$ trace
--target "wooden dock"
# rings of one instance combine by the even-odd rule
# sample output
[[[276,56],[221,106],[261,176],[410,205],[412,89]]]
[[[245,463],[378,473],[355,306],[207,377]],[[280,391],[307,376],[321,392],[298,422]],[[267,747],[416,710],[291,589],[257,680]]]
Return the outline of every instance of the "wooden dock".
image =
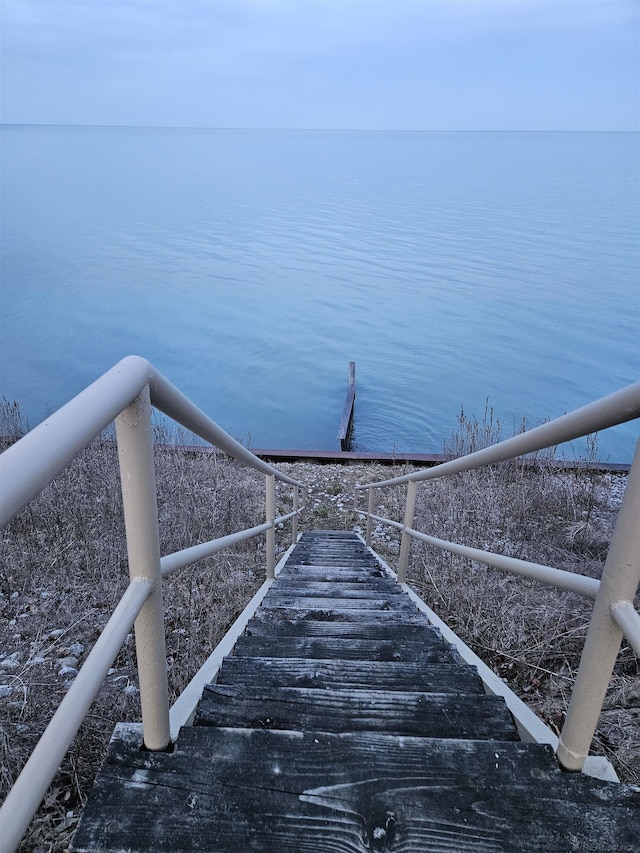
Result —
[[[355,375],[355,362],[350,362],[349,367],[349,382],[345,401],[338,431],[337,438],[340,443],[341,451],[350,451],[353,431],[353,424],[356,392]]]
[[[512,717],[501,698],[485,694],[476,670],[461,660],[356,535],[335,530],[304,533],[231,655],[225,659],[215,682],[205,688],[193,726],[183,727],[171,753],[141,751],[139,726],[119,725],[73,841],[72,851],[257,851],[321,853],[368,853],[372,851],[599,851],[636,851],[640,830],[640,792],[636,788],[560,771],[550,746],[520,742]]]

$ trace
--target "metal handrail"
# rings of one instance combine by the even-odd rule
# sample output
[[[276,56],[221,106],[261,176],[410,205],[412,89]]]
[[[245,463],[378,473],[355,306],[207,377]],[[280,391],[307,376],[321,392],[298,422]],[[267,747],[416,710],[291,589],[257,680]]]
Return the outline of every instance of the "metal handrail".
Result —
[[[355,487],[360,490],[436,479],[451,474],[469,471],[491,464],[509,460],[579,438],[640,417],[640,381],[574,411],[527,431],[491,446],[420,471],[390,479]]]
[[[625,636],[637,655],[640,656],[640,616],[633,606],[632,602],[620,600],[611,605],[611,614],[614,619],[622,630]]]
[[[354,510],[367,519],[366,544],[371,547],[372,527],[374,521],[393,527],[402,533],[397,575],[400,583],[405,581],[411,539],[417,539],[438,548],[516,575],[521,575],[594,599],[594,608],[557,753],[560,762],[566,770],[580,770],[587,756],[622,639],[626,637],[634,650],[640,655],[640,616],[632,604],[640,584],[640,442],[637,446],[601,580],[446,541],[413,529],[417,483],[468,471],[528,454],[640,417],[640,381],[545,424],[491,446],[421,471],[381,481],[355,486]],[[402,523],[374,514],[374,489],[407,484],[404,518]],[[366,511],[358,508],[357,493],[368,490],[368,507]]]
[[[12,851],[17,848],[27,827],[44,796],[59,766],[99,691],[110,668],[120,650],[151,590],[152,582],[148,579],[137,579],[131,582],[100,635],[7,796],[0,810],[0,851]]]
[[[137,356],[129,355],[0,455],[0,480],[4,491],[0,498],[0,529],[46,486],[56,475],[115,419],[148,385],[152,405],[190,431],[247,466],[291,485],[303,485],[257,457],[229,435],[197,407],[146,360]]]
[[[597,579],[545,565],[493,553],[436,538],[407,527],[406,532],[412,537],[435,547],[466,558],[470,560],[497,568],[515,575],[535,579],[559,589],[571,592],[595,600],[600,584]]]
[[[273,523],[269,522],[248,529],[187,548],[169,555],[163,556],[160,561],[162,578],[166,577],[183,568],[232,546],[252,539],[266,532],[274,526],[277,526],[297,517],[305,508],[304,504],[298,510],[276,518]]]
[[[144,742],[147,749],[162,750],[170,743],[169,709],[161,578],[219,551],[264,533],[267,538],[267,581],[275,576],[275,527],[292,519],[292,541],[297,541],[297,521],[305,506],[299,504],[299,491],[304,485],[255,456],[204,414],[146,360],[136,356],[128,356],[0,455],[0,528],[4,526],[115,419],[131,582],[0,809],[0,853],[15,851],[128,633],[135,628]],[[243,464],[266,475],[266,523],[160,557],[151,413],[152,406]],[[275,517],[275,479],[294,486],[294,512]]]

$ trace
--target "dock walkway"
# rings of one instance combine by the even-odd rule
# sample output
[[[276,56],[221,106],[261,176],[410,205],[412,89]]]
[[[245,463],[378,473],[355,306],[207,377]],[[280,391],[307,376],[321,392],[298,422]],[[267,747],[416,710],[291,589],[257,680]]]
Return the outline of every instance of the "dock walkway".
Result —
[[[184,726],[171,752],[153,753],[140,749],[139,726],[119,725],[71,846],[76,853],[103,851],[307,851],[311,853],[356,853],[374,851],[635,851],[640,837],[640,792],[632,787],[561,772],[550,746],[520,742],[512,717],[501,698],[485,694],[477,671],[463,662],[355,534],[338,531],[305,532],[213,683],[205,688],[193,726]]]

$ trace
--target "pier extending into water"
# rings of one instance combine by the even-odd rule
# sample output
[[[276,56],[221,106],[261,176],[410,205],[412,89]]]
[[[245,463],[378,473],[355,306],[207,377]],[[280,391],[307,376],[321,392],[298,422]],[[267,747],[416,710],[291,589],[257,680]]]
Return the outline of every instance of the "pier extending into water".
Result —
[[[347,451],[351,450],[351,441],[352,437],[356,391],[355,372],[355,362],[350,362],[349,367],[349,382],[344,406],[339,426],[337,437],[342,451]]]

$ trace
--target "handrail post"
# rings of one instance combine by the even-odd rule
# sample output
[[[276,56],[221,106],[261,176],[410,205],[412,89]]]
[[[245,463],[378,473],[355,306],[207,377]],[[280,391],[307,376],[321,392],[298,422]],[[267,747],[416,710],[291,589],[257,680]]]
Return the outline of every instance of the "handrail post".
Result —
[[[369,486],[368,503],[368,511],[366,533],[366,546],[371,548],[373,519],[371,518],[374,508],[374,489]]]
[[[266,532],[266,575],[267,579],[275,579],[275,573],[275,474],[266,474],[266,523],[270,524],[269,528]]]
[[[567,770],[577,771],[581,769],[589,750],[623,635],[622,631],[613,617],[611,607],[620,600],[633,601],[640,581],[640,466],[640,441],[638,441],[625,493],[608,552],[566,718],[561,734],[557,754],[561,765]]]
[[[153,441],[149,387],[145,386],[139,395],[116,419],[116,428],[130,577],[132,581],[138,578],[149,578],[154,586],[134,623],[141,699],[144,744],[149,750],[164,750],[170,742],[168,685],[164,625],[156,487],[153,453]]]
[[[298,531],[298,521],[299,499],[299,490],[298,486],[294,486],[293,493],[293,510],[296,514],[292,520],[292,545],[295,545],[297,543]]]
[[[407,488],[405,510],[398,567],[397,578],[399,583],[405,583],[411,540],[411,536],[406,530],[413,527],[415,512],[417,485],[416,481],[408,481]]]

